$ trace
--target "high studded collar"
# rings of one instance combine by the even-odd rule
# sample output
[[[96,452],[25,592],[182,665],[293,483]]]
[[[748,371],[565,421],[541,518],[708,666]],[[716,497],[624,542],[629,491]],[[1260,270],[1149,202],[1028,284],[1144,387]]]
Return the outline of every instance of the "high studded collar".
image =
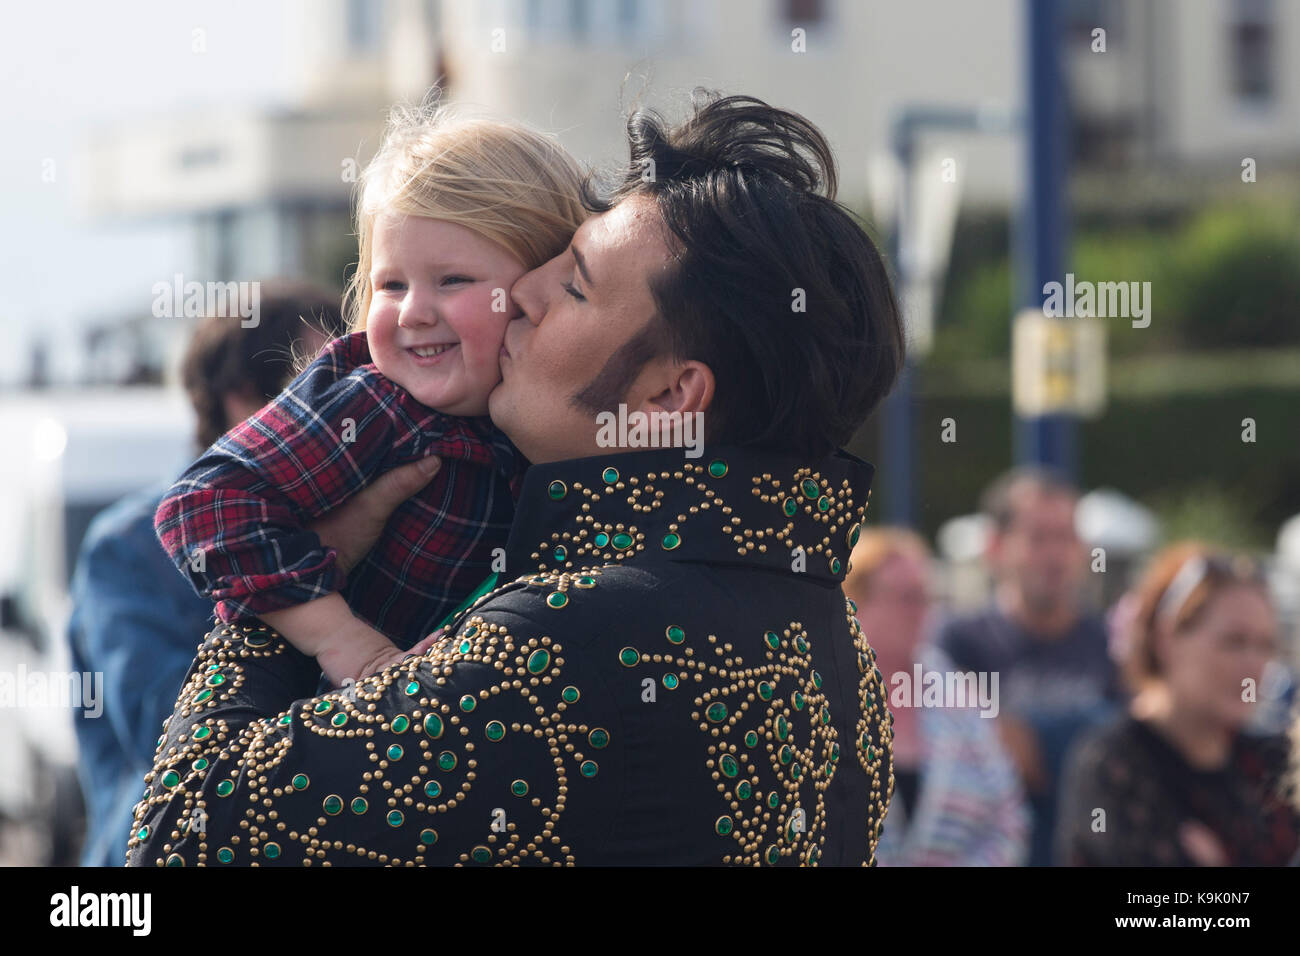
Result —
[[[512,576],[540,571],[563,572],[610,564],[667,561],[751,566],[802,574],[823,582],[842,582],[867,509],[874,466],[842,451],[815,463],[734,446],[710,446],[697,458],[686,458],[681,447],[618,453],[532,465],[526,474],[507,548],[507,571]]]

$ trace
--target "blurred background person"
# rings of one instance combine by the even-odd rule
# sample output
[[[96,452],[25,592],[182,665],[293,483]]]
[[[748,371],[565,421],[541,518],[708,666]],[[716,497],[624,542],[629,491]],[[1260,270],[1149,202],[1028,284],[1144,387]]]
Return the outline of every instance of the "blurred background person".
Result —
[[[986,490],[981,507],[992,523],[985,556],[994,584],[991,604],[976,613],[953,618],[940,629],[935,642],[958,670],[999,674],[1000,712],[995,720],[1000,737],[1015,763],[1030,801],[1034,819],[1027,864],[1050,865],[1062,763],[1077,732],[1108,717],[1120,692],[1116,668],[1108,653],[1108,635],[1103,617],[1083,607],[1081,587],[1087,568],[1085,550],[1075,527],[1076,487],[1049,469],[1025,465],[1002,475]]]
[[[1137,607],[1132,623],[1123,673],[1135,693],[1126,712],[1080,741],[1069,762],[1059,833],[1061,862],[1071,865],[1216,866],[1281,865],[1290,861],[1300,845],[1300,815],[1288,800],[1289,742],[1284,734],[1255,732],[1249,728],[1265,668],[1279,652],[1277,616],[1264,578],[1249,558],[1218,553],[1199,542],[1183,542],[1160,551],[1136,589]]]
[[[843,590],[857,605],[857,615],[890,690],[890,710],[893,715],[893,772],[896,787],[876,856],[880,866],[933,866],[1020,865],[1027,850],[1030,818],[1014,766],[998,740],[992,718],[981,717],[975,707],[914,707],[910,689],[916,663],[926,672],[946,673],[954,668],[943,653],[924,644],[930,622],[932,557],[922,537],[901,527],[865,531],[853,551]],[[896,685],[893,675],[906,675]]]
[[[212,601],[199,597],[163,551],[154,533],[154,513],[175,476],[161,476],[159,484],[123,498],[94,518],[83,540],[71,586],[73,609],[68,632],[73,667],[80,672],[103,672],[103,713],[94,718],[73,710],[79,755],[78,768],[86,807],[87,827],[80,863],[87,866],[123,866],[133,807],[141,795],[163,721],[172,711],[178,690],[198,645],[212,623]],[[292,378],[297,360],[343,332],[339,295],[304,281],[277,280],[261,283],[259,322],[246,328],[238,315],[209,315],[199,323],[184,357],[181,378],[197,417],[195,454],[206,448],[231,427],[258,410]]]

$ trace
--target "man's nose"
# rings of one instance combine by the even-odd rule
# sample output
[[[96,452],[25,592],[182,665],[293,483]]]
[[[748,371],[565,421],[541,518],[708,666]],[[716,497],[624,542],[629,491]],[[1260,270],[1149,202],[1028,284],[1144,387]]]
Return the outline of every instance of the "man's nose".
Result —
[[[546,300],[543,293],[544,285],[543,280],[546,264],[524,274],[512,286],[509,295],[512,302],[532,324],[538,325],[546,311]]]

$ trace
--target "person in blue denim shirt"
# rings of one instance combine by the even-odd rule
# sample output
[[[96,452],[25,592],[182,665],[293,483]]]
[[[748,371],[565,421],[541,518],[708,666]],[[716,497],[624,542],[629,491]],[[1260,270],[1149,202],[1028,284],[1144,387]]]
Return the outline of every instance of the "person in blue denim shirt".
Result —
[[[214,619],[212,601],[199,597],[159,544],[154,529],[154,514],[170,480],[121,498],[94,518],[82,543],[70,590],[73,607],[67,635],[76,672],[103,672],[104,712],[94,719],[76,710],[74,720],[80,756],[78,766],[86,806],[87,830],[80,863],[84,866],[124,866],[134,804],[140,800],[164,721],[171,712],[184,676]],[[239,316],[209,316],[201,322],[186,351],[181,378],[197,414],[197,451],[209,446],[225,431],[259,409],[293,377],[296,361],[343,332],[338,297],[307,282],[276,280],[261,283],[259,322],[247,328]]]

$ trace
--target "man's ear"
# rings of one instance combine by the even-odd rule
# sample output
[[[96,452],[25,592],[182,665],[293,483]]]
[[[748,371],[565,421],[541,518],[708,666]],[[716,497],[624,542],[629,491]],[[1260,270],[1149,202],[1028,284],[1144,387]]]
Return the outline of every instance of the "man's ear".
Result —
[[[667,387],[658,394],[647,398],[643,410],[648,412],[659,411],[688,413],[693,412],[705,412],[711,405],[715,387],[715,380],[711,369],[705,364],[697,360],[689,360],[674,366]]]

